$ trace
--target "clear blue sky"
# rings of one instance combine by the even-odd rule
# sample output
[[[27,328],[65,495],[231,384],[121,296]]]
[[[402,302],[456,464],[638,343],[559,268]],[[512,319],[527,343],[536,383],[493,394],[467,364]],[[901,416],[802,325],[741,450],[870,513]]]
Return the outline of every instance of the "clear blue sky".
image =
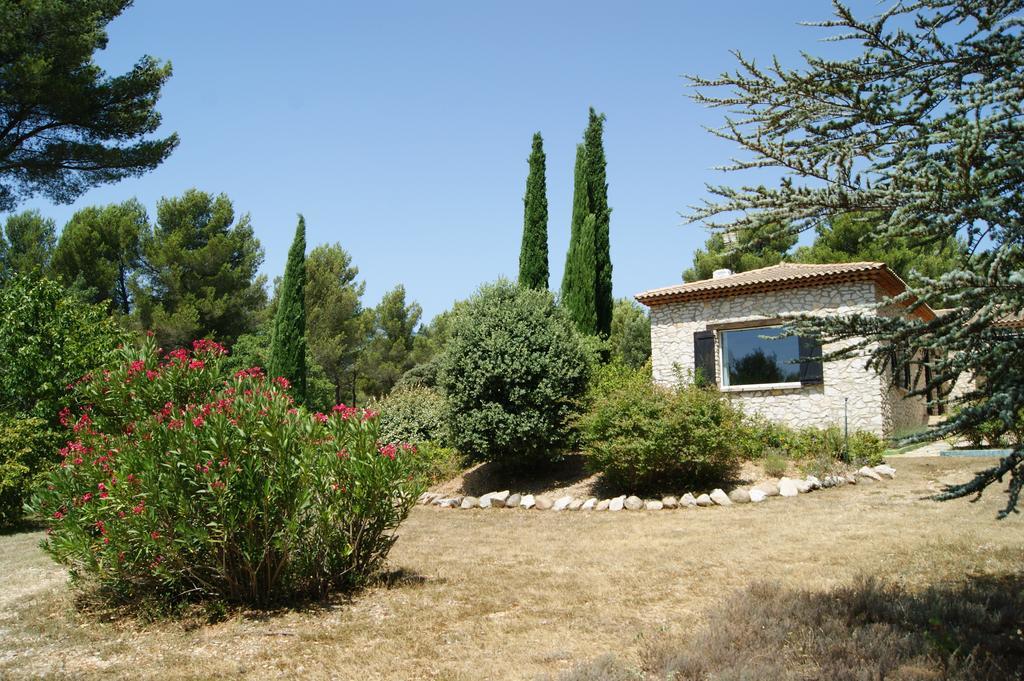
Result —
[[[828,18],[827,0],[695,2],[479,2],[221,2],[139,1],[110,26],[110,45],[97,59],[111,73],[121,73],[144,53],[173,62],[174,74],[159,105],[166,131],[178,131],[182,144],[169,160],[153,173],[89,192],[72,206],[54,206],[36,199],[19,208],[37,207],[63,225],[76,208],[138,197],[154,216],[156,199],[194,188],[229,195],[239,213],[248,212],[267,254],[262,271],[272,279],[282,272],[298,211],[306,215],[309,245],[336,241],[349,251],[367,284],[366,305],[374,305],[385,291],[401,282],[430,318],[487,281],[516,275],[522,223],[522,199],[532,132],[541,130],[547,151],[551,288],[559,287],[569,233],[573,157],[591,104],[605,114],[615,296],[630,296],[647,288],[675,283],[706,235],[699,226],[684,226],[679,214],[704,196],[704,183],[723,179],[713,168],[737,151],[700,128],[720,122],[720,115],[688,100],[682,73],[717,74],[733,64],[730,48],[764,60],[776,53],[793,65],[800,50],[825,51],[823,30],[797,26],[799,21]],[[874,14],[878,5],[861,1],[860,10]]]

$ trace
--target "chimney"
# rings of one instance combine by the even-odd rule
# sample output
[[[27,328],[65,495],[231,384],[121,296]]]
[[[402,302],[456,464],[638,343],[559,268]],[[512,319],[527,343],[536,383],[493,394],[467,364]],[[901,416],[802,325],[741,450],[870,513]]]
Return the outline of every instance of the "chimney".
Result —
[[[732,270],[727,268],[721,268],[723,269],[718,269],[713,272],[712,279],[718,279],[725,278],[733,275]]]

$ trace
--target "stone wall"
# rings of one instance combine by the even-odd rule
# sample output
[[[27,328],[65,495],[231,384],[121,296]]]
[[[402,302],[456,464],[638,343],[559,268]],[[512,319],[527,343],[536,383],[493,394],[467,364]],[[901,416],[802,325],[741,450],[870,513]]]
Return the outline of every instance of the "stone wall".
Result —
[[[691,378],[694,364],[693,333],[707,329],[708,324],[760,320],[796,314],[842,315],[857,312],[873,312],[880,295],[872,282],[854,282],[747,295],[733,295],[709,300],[655,305],[651,307],[653,376],[657,384],[672,385]],[[881,435],[890,435],[896,422],[903,424],[917,418],[917,411],[924,412],[923,400],[920,407],[894,407],[893,396],[885,379],[865,369],[866,355],[849,359],[824,363],[822,385],[764,390],[728,389],[725,394],[749,413],[756,413],[793,427],[843,425],[845,412],[848,416],[850,430],[866,430]],[[721,385],[720,349],[716,341],[716,382]],[[825,352],[835,347],[826,345]]]

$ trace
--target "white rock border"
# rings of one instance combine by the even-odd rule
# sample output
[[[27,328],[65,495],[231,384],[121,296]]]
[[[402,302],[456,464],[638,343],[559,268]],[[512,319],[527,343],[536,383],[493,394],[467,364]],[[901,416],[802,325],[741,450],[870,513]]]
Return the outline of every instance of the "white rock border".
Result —
[[[687,492],[679,497],[669,496],[658,499],[642,499],[638,497],[622,495],[614,498],[600,499],[593,497],[576,498],[570,495],[563,495],[555,499],[542,495],[512,493],[508,490],[490,492],[479,497],[464,495],[445,495],[433,492],[424,492],[417,500],[418,504],[437,508],[482,509],[521,508],[526,510],[581,511],[654,511],[752,504],[761,504],[774,497],[782,499],[801,495],[816,490],[825,490],[865,480],[880,482],[896,478],[896,469],[886,464],[882,464],[872,467],[864,466],[854,472],[826,476],[822,481],[810,474],[804,480],[782,477],[776,482],[749,487],[734,488],[727,493],[719,488],[707,493]]]

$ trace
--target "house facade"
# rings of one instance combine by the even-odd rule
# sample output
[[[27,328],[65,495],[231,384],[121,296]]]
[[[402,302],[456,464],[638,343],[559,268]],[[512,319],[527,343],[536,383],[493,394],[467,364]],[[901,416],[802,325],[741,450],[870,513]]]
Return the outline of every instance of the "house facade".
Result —
[[[799,362],[801,358],[821,357],[822,348],[812,339],[781,336],[786,318],[804,314],[827,316],[856,313],[886,315],[908,314],[907,309],[898,305],[879,306],[880,302],[905,290],[905,284],[882,263],[865,262],[815,265],[787,263],[737,274],[720,269],[712,279],[649,290],[635,297],[650,308],[653,373],[654,381],[667,386],[699,376],[715,385],[747,412],[798,428],[849,424],[850,431],[865,430],[886,437],[927,425],[928,419],[927,399],[907,396],[914,378],[866,370],[867,355],[842,360]],[[934,313],[923,305],[913,312],[924,320],[934,318]],[[826,344],[824,352],[838,348]]]

